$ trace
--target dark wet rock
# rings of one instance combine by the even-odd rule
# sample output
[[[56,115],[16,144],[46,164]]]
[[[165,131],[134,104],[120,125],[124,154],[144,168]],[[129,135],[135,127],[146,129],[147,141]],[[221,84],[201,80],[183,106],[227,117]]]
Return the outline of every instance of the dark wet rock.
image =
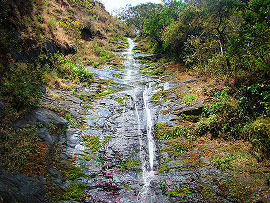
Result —
[[[46,88],[44,87],[40,87],[40,91],[42,94],[46,94]]]
[[[14,46],[9,46],[8,50],[14,59],[19,62],[28,62],[38,58],[41,54],[41,53],[44,54],[48,55],[53,54],[58,52],[64,54],[64,55],[71,54],[75,54],[76,50],[72,47],[65,43],[62,44],[58,42],[54,41],[46,40],[43,44],[39,45],[35,44],[32,39],[25,39],[28,46],[29,47],[27,51],[21,51],[18,47]]]
[[[41,128],[39,129],[38,130],[38,136],[43,139],[45,143],[49,148],[51,151],[57,139],[57,137],[53,135],[51,135],[51,134],[47,128]]]
[[[12,202],[10,203],[21,202],[26,203],[31,202],[35,202],[37,203],[42,202],[49,201],[45,194],[42,183],[34,179],[22,174],[1,174],[0,177],[0,199],[1,201],[1,197],[4,201],[2,202]]]
[[[60,143],[61,144],[65,142],[65,135],[64,133],[60,134],[57,136],[53,134],[49,131],[49,128],[53,125],[62,130],[66,127],[68,121],[54,112],[50,110],[46,109],[38,108],[37,109],[33,109],[28,113],[25,115],[23,119],[17,121],[12,125],[16,128],[25,127],[30,125],[36,125],[40,128],[37,129],[37,134],[44,142],[48,147],[51,151],[56,144]]]
[[[5,112],[5,108],[6,108],[4,104],[2,103],[0,103],[0,118],[4,116]]]
[[[29,113],[25,115],[24,119],[17,121],[14,125],[15,127],[19,127],[23,126],[27,124],[31,124],[33,125],[39,123],[40,123],[47,127],[50,127],[51,124],[53,124],[61,128],[65,127],[67,125],[68,121],[53,111],[46,109],[38,108],[36,109],[32,109]]]
[[[59,179],[63,179],[63,175],[58,171],[51,166],[49,167],[48,168],[48,172],[51,176],[56,178]]]
[[[90,41],[92,39],[93,35],[90,29],[88,28],[84,28],[82,29],[81,30],[81,38],[86,41]]]

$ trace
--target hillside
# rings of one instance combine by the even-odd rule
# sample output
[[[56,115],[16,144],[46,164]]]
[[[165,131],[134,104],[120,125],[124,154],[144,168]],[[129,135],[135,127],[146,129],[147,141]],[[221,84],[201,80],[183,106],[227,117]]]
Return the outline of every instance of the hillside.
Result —
[[[1,97],[0,101],[5,105],[13,107],[18,110],[28,107],[35,103],[38,96],[36,85],[45,87],[55,83],[59,83],[65,76],[70,75],[72,64],[98,66],[106,63],[121,66],[118,56],[114,55],[112,51],[120,50],[126,46],[125,41],[126,27],[115,18],[109,15],[101,3],[88,1],[4,1],[1,13],[1,65],[0,69],[1,77]],[[25,77],[18,79],[25,71],[32,79]],[[64,70],[60,63],[66,63],[68,67]],[[22,86],[21,91],[17,90],[15,86]],[[25,86],[33,86],[27,90]],[[74,75],[73,80],[78,76]],[[29,66],[33,66],[31,71]],[[14,77],[10,78],[13,73]]]
[[[60,162],[61,145],[58,141],[66,135],[65,131],[68,125],[75,126],[82,126],[82,116],[86,111],[84,102],[90,98],[98,97],[103,88],[107,85],[107,81],[97,83],[93,74],[84,68],[84,66],[99,68],[106,64],[118,69],[122,68],[120,56],[113,53],[115,51],[120,51],[127,47],[126,26],[106,11],[104,5],[97,1],[57,0],[9,0],[0,2],[1,6],[0,17],[0,50],[1,54],[0,63],[0,142],[1,164],[0,201],[9,202],[19,201],[27,202],[31,201],[38,202],[37,198],[60,198],[63,191],[53,179],[52,168],[56,168],[64,174],[69,169],[69,165]],[[48,120],[44,122],[35,121],[38,112]],[[95,90],[95,94],[88,93],[86,88]],[[41,179],[36,177],[46,177],[45,185]],[[26,190],[22,190],[23,185],[27,185]]]

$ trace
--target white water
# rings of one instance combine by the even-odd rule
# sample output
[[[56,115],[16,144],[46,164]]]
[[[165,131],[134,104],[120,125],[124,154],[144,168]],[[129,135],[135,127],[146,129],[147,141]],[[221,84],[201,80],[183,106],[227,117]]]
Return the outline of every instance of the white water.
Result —
[[[136,95],[133,96],[135,112],[137,119],[137,123],[138,127],[137,129],[140,145],[140,158],[141,162],[143,187],[138,195],[138,202],[146,203],[150,203],[154,201],[152,201],[153,195],[150,190],[150,184],[154,177],[154,173],[155,147],[154,139],[152,135],[153,121],[152,122],[151,111],[149,105],[151,94],[151,84],[147,85],[143,91],[143,101],[144,109],[143,107],[145,117],[146,125],[146,132],[147,130],[146,137],[146,142],[143,135],[141,128],[142,125],[138,109],[137,102],[136,104],[137,99]],[[130,45],[126,53],[127,54],[127,58],[125,66],[127,71],[125,78],[126,83],[135,82],[131,80],[135,80],[134,74],[138,74],[138,70],[134,69],[137,65],[133,57],[133,50],[135,43],[130,39],[128,39]],[[136,89],[133,90],[136,91]]]
[[[137,84],[138,76],[138,65],[134,59],[133,54],[134,54],[133,50],[135,43],[130,39],[128,39],[129,47],[125,53],[127,59],[124,64],[126,70],[126,74],[124,80],[126,84],[130,85],[135,82],[135,89],[133,89],[134,92],[138,91],[143,91],[143,109],[145,117],[145,121],[146,131],[146,138],[145,140],[145,135],[142,131],[141,127],[143,126],[139,113],[136,94],[133,95],[134,106],[135,110],[135,114],[137,118],[137,126],[138,124],[137,130],[139,139],[140,147],[140,155],[142,174],[142,178],[143,186],[137,198],[138,202],[145,203],[152,203],[152,199],[154,195],[151,193],[150,186],[151,181],[154,177],[155,146],[154,139],[152,135],[153,121],[152,122],[151,111],[149,105],[150,100],[151,96],[151,91],[152,91],[150,82],[148,86],[145,86],[145,90],[140,90],[140,88]]]
[[[149,168],[151,169],[147,170],[146,167],[143,171],[142,177],[143,179],[144,185],[138,196],[138,198],[139,202],[144,203],[153,203],[152,198],[154,198],[154,194],[150,192],[150,184],[153,179],[155,175],[154,170],[154,165],[155,153],[154,155],[155,150],[154,137],[153,139],[152,133],[153,123],[151,115],[151,111],[149,107],[149,100],[151,93],[150,83],[149,82],[149,87],[146,86],[144,91],[143,93],[144,107],[146,119],[147,140],[148,148],[148,152]]]
[[[148,147],[149,159],[150,171],[153,171],[154,163],[154,153],[155,149],[154,140],[152,134],[152,130],[153,124],[151,116],[151,112],[149,106],[149,95],[151,90],[150,85],[150,83],[148,88],[147,86],[143,93],[144,106],[145,110],[147,125],[147,133]]]

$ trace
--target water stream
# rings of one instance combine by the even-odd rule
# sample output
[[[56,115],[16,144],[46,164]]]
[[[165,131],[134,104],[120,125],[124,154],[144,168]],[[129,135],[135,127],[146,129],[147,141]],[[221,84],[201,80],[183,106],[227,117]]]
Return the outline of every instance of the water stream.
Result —
[[[160,166],[166,159],[169,160],[169,156],[167,152],[162,152],[160,149],[165,146],[164,142],[155,142],[153,135],[154,124],[158,122],[166,122],[174,118],[171,114],[163,115],[159,113],[164,107],[160,105],[155,105],[151,103],[151,97],[159,88],[166,89],[170,89],[172,84],[160,82],[159,78],[153,79],[140,73],[143,65],[138,63],[132,50],[136,44],[130,39],[128,39],[130,45],[128,49],[122,53],[125,57],[123,70],[118,70],[106,65],[101,69],[87,67],[95,76],[101,80],[113,81],[113,84],[102,83],[104,87],[111,91],[111,94],[107,94],[96,100],[92,103],[85,118],[88,124],[86,128],[82,133],[82,137],[86,135],[97,137],[100,141],[99,150],[94,151],[88,147],[82,138],[76,142],[72,140],[75,144],[68,145],[67,152],[76,158],[75,164],[81,168],[83,172],[89,178],[80,178],[78,181],[85,183],[87,187],[86,191],[87,195],[85,202],[132,203],[161,203],[174,202],[172,197],[167,194],[167,191],[174,189],[180,190],[182,188],[187,187],[191,188],[196,186],[191,180],[196,180],[196,175],[193,171],[176,169],[184,164],[172,162],[171,166],[175,168],[169,172],[160,172]]]

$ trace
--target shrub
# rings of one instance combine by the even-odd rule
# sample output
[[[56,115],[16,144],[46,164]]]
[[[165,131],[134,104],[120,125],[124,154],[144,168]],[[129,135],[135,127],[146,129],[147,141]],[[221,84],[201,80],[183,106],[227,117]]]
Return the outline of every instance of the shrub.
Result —
[[[253,146],[253,150],[259,153],[257,158],[261,159],[261,158],[265,157],[269,158],[270,150],[270,119],[266,117],[258,117],[254,122],[246,124],[241,131],[242,137],[252,142]]]
[[[187,105],[191,105],[195,99],[195,95],[193,94],[187,94],[189,95],[185,95],[184,94],[183,99]]]
[[[72,71],[75,76],[78,77],[79,81],[82,82],[94,82],[94,77],[93,73],[91,73],[87,70],[82,67],[83,66],[79,66]]]
[[[40,88],[42,84],[43,75],[45,70],[40,66],[35,66],[32,64],[15,64],[6,72],[5,72],[3,77],[0,82],[1,86],[0,94],[6,98],[16,109],[21,109],[26,108],[33,107],[37,105],[41,94]]]

